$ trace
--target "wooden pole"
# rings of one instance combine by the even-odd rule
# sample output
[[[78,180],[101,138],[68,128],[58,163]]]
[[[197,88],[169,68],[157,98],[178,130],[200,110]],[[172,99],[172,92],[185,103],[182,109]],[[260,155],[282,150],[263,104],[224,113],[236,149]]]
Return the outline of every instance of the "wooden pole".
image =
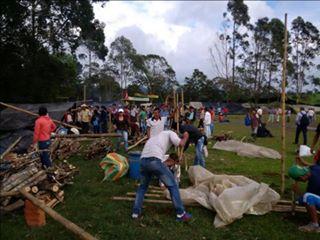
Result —
[[[6,155],[19,143],[19,142],[22,138],[23,137],[18,137],[6,150],[2,153],[0,157],[0,162],[5,156]]]
[[[83,91],[83,102],[86,103],[86,86],[84,82]]]
[[[39,116],[39,115],[30,111],[14,106],[6,103],[0,102],[0,106],[1,105],[8,108],[21,112],[37,117]],[[58,124],[64,125],[64,126],[72,128],[81,129],[80,127],[68,124],[54,119],[52,119],[52,121]]]
[[[285,101],[286,95],[285,91],[286,87],[286,81],[287,61],[287,12],[285,15],[285,23],[284,44],[284,53],[283,60],[282,81],[282,86],[281,103],[282,109],[282,131],[281,138],[282,142],[281,157],[281,194],[283,194],[285,189],[285,152],[286,148],[285,143],[286,132],[286,128],[285,109],[286,111],[285,105]]]
[[[62,216],[58,213],[49,207],[29,193],[22,189],[19,189],[20,193],[28,199],[35,205],[40,208],[55,220],[62,224],[65,227],[69,230],[74,233],[82,239],[89,240],[97,240],[97,239],[75,224]]]
[[[134,148],[144,141],[148,139],[148,137],[146,136],[144,137],[131,146],[129,148],[128,146],[128,151]]]
[[[56,138],[95,138],[112,137],[119,137],[122,135],[115,133],[102,133],[100,134],[77,134],[79,135],[74,134],[58,135],[53,136]]]

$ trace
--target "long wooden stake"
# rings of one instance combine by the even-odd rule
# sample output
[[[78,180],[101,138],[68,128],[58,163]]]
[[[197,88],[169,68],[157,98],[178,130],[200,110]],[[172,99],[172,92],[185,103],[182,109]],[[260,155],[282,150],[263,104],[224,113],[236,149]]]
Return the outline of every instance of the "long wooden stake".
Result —
[[[10,108],[14,110],[28,114],[33,116],[38,117],[38,114],[32,112],[18,107],[14,106],[13,105],[1,102],[0,101],[0,105],[1,105],[5,107]],[[52,121],[58,124],[64,125],[64,126],[72,128],[81,129],[80,127],[68,124],[54,119],[52,119]]]
[[[0,157],[0,162],[5,156],[6,155],[19,143],[19,142],[22,138],[23,137],[18,137],[6,150],[2,153]]]
[[[58,135],[53,136],[56,138],[95,138],[112,137],[119,137],[122,135],[115,133],[102,133],[100,134],[80,134],[78,135],[74,134]]]
[[[144,137],[131,146],[129,148],[128,146],[128,151],[134,148],[144,141],[148,139],[148,137],[146,136]]]
[[[22,189],[19,189],[20,193],[28,199],[35,205],[40,208],[55,220],[62,224],[65,227],[69,230],[74,233],[82,239],[89,240],[97,240],[97,239],[81,228],[72,222],[65,218],[55,211],[49,207],[29,193]]]
[[[285,15],[285,23],[284,44],[284,52],[283,61],[282,82],[282,92],[281,96],[282,108],[282,131],[281,138],[282,142],[281,157],[281,194],[283,194],[285,189],[285,153],[286,147],[285,145],[286,129],[285,109],[285,101],[286,95],[285,91],[286,87],[286,81],[287,61],[287,12]]]

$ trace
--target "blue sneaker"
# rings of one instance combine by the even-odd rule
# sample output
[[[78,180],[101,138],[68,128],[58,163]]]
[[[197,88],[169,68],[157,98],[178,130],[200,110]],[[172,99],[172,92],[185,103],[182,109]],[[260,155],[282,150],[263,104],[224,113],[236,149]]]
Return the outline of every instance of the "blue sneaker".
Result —
[[[189,213],[186,212],[180,217],[177,216],[176,221],[181,222],[187,222],[191,221],[192,217],[193,216]]]

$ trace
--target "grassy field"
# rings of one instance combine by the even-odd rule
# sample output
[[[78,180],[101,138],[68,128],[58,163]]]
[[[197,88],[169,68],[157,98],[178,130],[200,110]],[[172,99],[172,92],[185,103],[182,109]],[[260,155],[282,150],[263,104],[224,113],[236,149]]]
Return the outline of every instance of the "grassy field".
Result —
[[[271,213],[261,216],[246,215],[241,219],[222,229],[215,229],[213,225],[215,214],[207,209],[195,207],[186,209],[193,214],[193,222],[186,224],[175,222],[175,215],[171,206],[165,205],[149,204],[145,205],[143,218],[137,222],[130,219],[132,203],[109,200],[113,196],[123,196],[129,191],[134,191],[136,182],[126,177],[117,182],[101,182],[103,174],[98,165],[100,159],[89,160],[79,157],[73,157],[70,161],[80,169],[80,174],[76,176],[74,185],[65,188],[65,203],[57,206],[55,210],[85,229],[99,239],[197,239],[201,240],[210,239],[283,239],[288,240],[293,239],[320,240],[320,235],[298,232],[298,226],[308,223],[307,214],[299,213],[295,217],[285,213]],[[278,160],[240,157],[233,153],[213,150],[211,142],[208,147],[210,156],[207,160],[207,168],[214,173],[235,174],[241,174],[260,182],[265,182],[278,192],[280,188],[280,161]],[[74,235],[70,233],[62,226],[48,217],[46,226],[41,228],[33,229],[28,228],[25,224],[22,211],[9,215],[1,216],[1,239],[31,239],[44,240],[57,239],[66,240],[75,239]],[[250,129],[243,125],[243,116],[230,116],[231,123],[225,124],[215,123],[215,134],[224,131],[233,131],[233,136],[237,139],[250,135]],[[280,125],[274,124],[268,127],[276,137],[272,138],[257,139],[256,144],[266,146],[280,151],[281,147],[280,136]],[[294,137],[294,126],[292,122],[288,127],[286,141],[287,148],[286,157],[286,163],[287,167],[293,163],[296,146],[292,144]],[[284,198],[290,199],[290,185],[291,181],[286,179],[286,190]],[[187,176],[183,171],[182,186],[190,186]],[[191,165],[194,149],[190,148],[186,154]],[[309,132],[309,144],[314,133]]]

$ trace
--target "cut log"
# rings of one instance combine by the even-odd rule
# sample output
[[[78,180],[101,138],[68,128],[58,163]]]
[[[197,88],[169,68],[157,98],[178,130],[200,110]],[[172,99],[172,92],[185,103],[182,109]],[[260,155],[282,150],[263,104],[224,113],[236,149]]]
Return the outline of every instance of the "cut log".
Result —
[[[31,189],[31,192],[35,194],[39,191],[38,187],[37,186],[33,186]]]
[[[5,156],[6,155],[19,143],[19,142],[22,138],[23,137],[18,137],[6,150],[2,153],[0,157],[0,162]]]
[[[0,105],[4,106],[11,109],[21,112],[37,117],[40,115],[37,114],[32,112],[15,106],[1,102],[0,101]],[[55,122],[55,123],[63,125],[67,127],[72,128],[81,129],[80,127],[68,124],[54,119],[51,120]]]
[[[22,171],[12,175],[1,185],[2,192],[6,192],[9,191],[22,182],[29,178],[34,174],[38,172],[38,168],[33,165],[34,166],[31,166]]]
[[[11,204],[6,206],[7,207],[1,207],[1,209],[0,207],[1,211],[7,212],[10,212],[15,210],[24,206],[24,201],[21,199],[20,199],[15,202]]]
[[[19,184],[19,185],[12,189],[12,191],[17,191],[22,188],[26,188],[24,187],[35,185],[44,180],[47,178],[45,171],[41,170],[25,181]]]
[[[58,213],[49,207],[48,207],[43,203],[41,202],[36,198],[23,190],[20,190],[21,194],[31,201],[32,203],[40,208],[47,213],[47,214],[60,223],[69,230],[76,234],[78,236],[82,239],[89,240],[97,240],[97,239],[75,224],[62,216]]]

